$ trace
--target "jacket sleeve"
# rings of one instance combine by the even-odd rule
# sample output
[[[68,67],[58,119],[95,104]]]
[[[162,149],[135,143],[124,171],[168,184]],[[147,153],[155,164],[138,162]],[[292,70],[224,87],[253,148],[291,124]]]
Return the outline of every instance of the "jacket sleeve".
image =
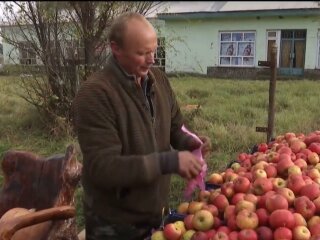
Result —
[[[177,152],[152,153],[147,155],[122,155],[122,145],[118,133],[115,114],[104,92],[101,87],[93,87],[89,84],[84,83],[73,103],[74,117],[74,123],[80,147],[83,155],[84,173],[94,184],[102,188],[107,189],[121,187],[135,187],[151,183],[162,174],[161,169],[161,159],[177,158]]]

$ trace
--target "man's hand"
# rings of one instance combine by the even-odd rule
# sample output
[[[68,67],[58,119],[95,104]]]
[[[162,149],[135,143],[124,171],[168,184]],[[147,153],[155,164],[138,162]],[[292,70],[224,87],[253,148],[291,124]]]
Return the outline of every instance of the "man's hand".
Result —
[[[212,149],[211,141],[209,137],[205,136],[199,136],[199,139],[204,143],[201,146],[201,150],[203,158],[207,158],[209,155]]]
[[[201,151],[203,158],[207,158],[209,155],[211,151],[211,141],[209,137],[205,136],[199,136],[199,139],[204,143],[202,144],[198,141],[196,139],[192,139],[190,143],[189,142],[189,147],[190,151],[192,151],[201,147]]]
[[[203,164],[200,163],[200,160],[195,157],[191,152],[187,151],[181,151],[178,153],[179,161],[179,175],[184,178],[188,179],[188,180],[196,177],[200,172]]]

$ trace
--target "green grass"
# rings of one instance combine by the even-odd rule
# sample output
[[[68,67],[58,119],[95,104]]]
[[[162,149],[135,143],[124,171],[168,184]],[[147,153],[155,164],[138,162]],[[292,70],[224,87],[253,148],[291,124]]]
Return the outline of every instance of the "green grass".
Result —
[[[202,135],[207,135],[212,138],[213,152],[208,160],[208,172],[222,171],[228,162],[235,159],[238,153],[250,151],[253,145],[266,141],[266,134],[254,131],[257,126],[267,127],[268,111],[268,101],[269,81],[224,80],[218,79],[187,77],[171,78],[171,83],[177,95],[178,102],[183,106],[189,104],[200,104],[200,110],[183,111],[186,121],[186,125],[192,130]],[[78,148],[76,140],[70,136],[66,136],[59,138],[50,137],[46,132],[46,126],[41,123],[37,110],[17,95],[24,93],[19,86],[19,77],[0,76],[0,158],[4,152],[10,149],[30,151],[46,156],[64,152],[67,146],[72,143]],[[276,88],[275,105],[276,106],[274,136],[280,135],[286,132],[307,133],[319,129],[320,123],[319,98],[320,81],[296,80],[278,81]],[[179,177],[173,176],[170,191],[170,208],[176,208],[178,203],[183,201],[182,195],[186,182]],[[83,228],[82,207],[81,202],[82,190],[80,187],[76,192],[77,204],[77,221],[79,228]],[[81,162],[81,153],[77,157]]]

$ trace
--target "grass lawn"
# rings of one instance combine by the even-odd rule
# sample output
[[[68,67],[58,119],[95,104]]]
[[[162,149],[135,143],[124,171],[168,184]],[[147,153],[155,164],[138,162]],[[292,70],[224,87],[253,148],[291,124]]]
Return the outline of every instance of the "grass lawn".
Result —
[[[195,110],[183,110],[188,127],[199,134],[211,137],[213,145],[213,152],[208,160],[208,173],[222,171],[230,160],[234,160],[238,153],[250,151],[253,145],[266,141],[266,133],[255,132],[257,126],[267,127],[268,114],[268,101],[269,81],[235,80],[228,80],[190,77],[181,77],[179,78],[171,78],[171,82],[181,106],[192,104],[201,106]],[[10,149],[30,151],[46,156],[64,152],[67,146],[72,143],[77,145],[77,141],[69,135],[58,138],[49,137],[40,121],[36,110],[18,96],[23,93],[23,89],[19,88],[19,78],[0,76],[0,158],[4,152]],[[276,87],[275,106],[276,110],[275,119],[274,136],[280,135],[286,132],[305,133],[320,129],[319,93],[320,81],[296,80],[278,81]],[[170,207],[175,208],[179,202],[183,201],[182,193],[186,183],[178,177],[173,175],[170,198]],[[81,202],[81,187],[77,192],[77,217],[78,225],[81,229],[83,225]],[[78,158],[81,162],[81,153]]]

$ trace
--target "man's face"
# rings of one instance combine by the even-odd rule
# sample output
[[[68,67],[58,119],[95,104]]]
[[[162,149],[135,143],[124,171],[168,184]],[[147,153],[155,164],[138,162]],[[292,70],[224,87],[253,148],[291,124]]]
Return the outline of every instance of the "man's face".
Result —
[[[129,24],[127,32],[125,34],[123,46],[114,46],[113,52],[116,58],[119,63],[124,69],[128,74],[132,74],[139,78],[146,76],[150,68],[154,62],[154,55],[157,48],[157,37],[155,31],[151,28],[143,23],[138,22],[133,24]]]

